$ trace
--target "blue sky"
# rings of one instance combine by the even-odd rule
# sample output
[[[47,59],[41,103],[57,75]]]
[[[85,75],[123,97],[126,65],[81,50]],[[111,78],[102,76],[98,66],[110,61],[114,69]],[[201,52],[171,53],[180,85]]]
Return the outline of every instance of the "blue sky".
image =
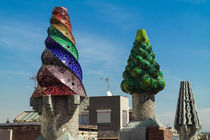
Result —
[[[145,1],[141,0],[77,0],[32,0],[28,1],[24,0],[9,0],[5,1],[1,0],[0,11],[0,94],[0,122],[5,122],[8,117],[12,121],[17,115],[26,110],[32,110],[29,106],[29,99],[34,89],[30,88],[35,84],[28,78],[36,74],[41,65],[41,54],[45,47],[44,41],[47,36],[47,30],[53,7],[58,6],[64,6],[68,9],[72,25],[77,48],[79,53],[79,61],[83,70],[83,82],[87,92],[88,96],[106,96],[106,83],[100,80],[100,77],[109,77],[113,95],[122,95],[130,98],[130,95],[123,93],[120,89],[120,84],[122,80],[122,72],[123,72],[134,41],[137,29],[146,29],[148,35],[157,59],[163,72],[166,83],[165,89],[156,95],[156,110],[157,118],[166,125],[173,125],[174,115],[176,108],[178,94],[180,81],[187,80],[191,82],[201,121],[203,127],[202,131],[210,131],[210,93],[209,79],[210,63],[210,38],[210,2],[206,0],[158,0],[149,0]]]

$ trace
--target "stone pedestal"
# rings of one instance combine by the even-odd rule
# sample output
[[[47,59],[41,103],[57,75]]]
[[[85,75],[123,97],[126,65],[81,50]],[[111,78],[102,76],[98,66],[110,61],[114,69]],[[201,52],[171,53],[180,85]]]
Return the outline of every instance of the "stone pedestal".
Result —
[[[155,98],[154,94],[147,93],[143,93],[139,94],[133,93],[132,96],[132,100],[133,112],[134,120],[133,120],[127,124],[127,126],[120,131],[120,140],[126,140],[130,139],[135,140],[147,140],[147,127],[158,126],[155,120]]]
[[[134,120],[133,120],[126,125],[120,132],[120,140],[172,140],[172,132],[166,129],[165,128],[165,127],[161,122],[156,119],[155,118],[155,96],[154,94],[146,93],[143,93],[139,94],[132,94],[132,98],[133,112]]]
[[[129,122],[126,127],[121,130],[120,133],[120,140],[147,140],[146,133],[146,127],[141,127],[140,124],[141,126],[141,122]]]
[[[132,121],[127,124],[125,128],[123,128],[120,132],[120,140],[172,140],[172,132],[166,129],[165,128],[165,127],[161,122],[156,119],[154,119],[154,120],[150,118],[144,121]]]
[[[50,96],[44,96],[37,98],[31,98],[31,104],[37,112],[38,110],[40,114],[41,114],[41,136],[38,137],[37,140],[78,140],[82,138],[80,137],[79,136],[79,125],[78,127],[79,112],[80,96],[76,95],[62,96],[52,96],[48,95]],[[41,110],[39,109],[40,110],[36,109],[41,107]]]
[[[134,119],[137,121],[143,121],[150,118],[153,119],[155,119],[155,95],[153,94],[148,93],[144,93],[138,94],[134,93],[133,95],[132,93],[132,102]]]

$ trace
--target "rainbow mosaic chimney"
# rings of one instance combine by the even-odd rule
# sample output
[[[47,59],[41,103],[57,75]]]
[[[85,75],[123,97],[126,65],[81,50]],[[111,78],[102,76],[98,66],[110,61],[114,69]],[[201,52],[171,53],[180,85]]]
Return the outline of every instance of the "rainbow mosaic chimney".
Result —
[[[37,74],[38,85],[32,95],[30,103],[34,110],[38,112],[41,116],[41,134],[36,140],[60,140],[81,139],[78,132],[78,121],[80,98],[86,97],[86,93],[84,87],[82,83],[82,70],[80,65],[78,61],[78,52],[76,48],[75,41],[74,37],[72,33],[72,28],[69,17],[67,9],[63,7],[55,7],[53,10],[51,19],[50,20],[50,26],[48,29],[48,35],[45,41],[45,45],[46,47],[41,56],[42,65]]]

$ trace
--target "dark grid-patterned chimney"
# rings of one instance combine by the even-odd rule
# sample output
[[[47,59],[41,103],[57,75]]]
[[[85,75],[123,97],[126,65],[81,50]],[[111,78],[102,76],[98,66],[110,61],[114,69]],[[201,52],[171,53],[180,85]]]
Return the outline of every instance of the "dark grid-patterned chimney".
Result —
[[[201,129],[201,125],[200,124],[197,110],[194,97],[193,96],[192,87],[191,89],[190,82],[188,81],[181,81],[180,85],[179,98],[178,98],[176,114],[174,125],[175,128],[179,133],[180,140],[197,140],[197,131]]]

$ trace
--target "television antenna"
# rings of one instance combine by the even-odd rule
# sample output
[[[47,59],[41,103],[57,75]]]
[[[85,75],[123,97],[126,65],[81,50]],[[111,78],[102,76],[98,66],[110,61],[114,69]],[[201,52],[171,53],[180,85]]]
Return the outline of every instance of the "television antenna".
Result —
[[[108,77],[107,76],[104,80],[102,77],[100,77],[100,80],[103,80],[107,83],[107,96],[112,96],[112,94],[110,90],[111,86],[110,85],[110,81]]]
[[[37,86],[37,84],[36,75],[34,75],[28,78],[33,81],[34,81],[34,87],[32,88],[36,88]]]

